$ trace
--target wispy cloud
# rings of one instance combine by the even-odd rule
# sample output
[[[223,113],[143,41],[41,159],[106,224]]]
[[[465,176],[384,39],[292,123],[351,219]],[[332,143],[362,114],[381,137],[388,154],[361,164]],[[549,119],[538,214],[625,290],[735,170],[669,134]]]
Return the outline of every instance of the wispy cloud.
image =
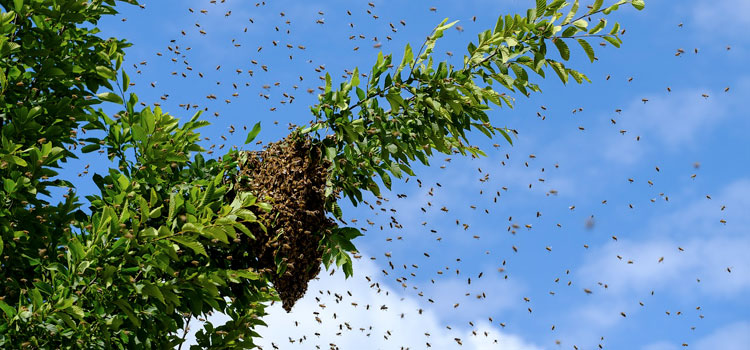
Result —
[[[750,205],[750,180],[741,180],[727,185],[714,199],[730,208],[722,211],[713,200],[696,201],[654,221],[640,234],[633,233],[638,237],[631,239],[626,238],[611,242],[594,253],[578,272],[583,280],[591,284],[606,278],[610,291],[618,293],[641,292],[664,286],[681,286],[685,288],[669,288],[676,293],[683,291],[692,297],[697,290],[707,296],[737,295],[750,289],[750,259],[746,252],[750,249],[750,239],[747,235],[748,216],[742,214]],[[741,222],[724,225],[720,223],[721,217],[732,217]],[[702,282],[695,286],[695,278],[700,278]]]
[[[642,147],[636,148],[634,139],[637,135],[642,137],[640,142],[649,144],[651,150],[666,147],[668,151],[673,151],[696,144],[699,134],[713,128],[727,116],[727,108],[726,99],[719,94],[709,89],[702,89],[691,88],[680,91],[646,94],[648,102],[634,101],[624,110],[622,117],[617,121],[619,128],[626,131],[626,141],[612,144],[604,152],[606,156],[612,157],[631,162],[637,159],[645,152],[649,150]],[[704,93],[709,98],[704,98]]]
[[[692,16],[694,20],[701,28],[705,33],[701,36],[711,37],[722,36],[734,38],[746,38],[746,30],[750,25],[750,17],[746,14],[750,13],[750,2],[743,0],[701,0],[692,6]]]
[[[661,341],[653,343],[647,345],[640,349],[643,350],[677,350],[679,347],[675,344],[670,342],[664,341]]]
[[[569,326],[580,325],[564,335],[565,339],[587,339],[600,332],[612,331],[628,321],[618,313],[625,312],[630,318],[648,314],[649,302],[645,298],[656,290],[659,298],[664,298],[674,305],[688,305],[715,302],[738,304],[743,302],[737,299],[750,292],[750,256],[746,255],[750,247],[750,238],[747,234],[747,216],[741,213],[747,210],[750,193],[750,180],[739,180],[725,186],[712,200],[698,200],[676,208],[673,212],[645,223],[640,231],[627,233],[599,248],[593,249],[591,253],[573,273],[579,288],[586,288],[594,292],[584,300],[577,300],[565,324]],[[657,342],[648,345],[643,349],[664,350],[675,348],[667,342]],[[732,226],[720,224],[719,217],[731,217],[741,221]],[[724,204],[729,208],[735,208],[733,214],[720,210],[714,201]],[[725,349],[725,347],[709,346],[704,349]],[[637,304],[639,300],[646,301],[646,308]]]
[[[750,344],[750,322],[745,321],[734,323],[719,327],[718,329],[711,334],[699,340],[695,345],[695,349],[702,350],[712,350],[716,349],[727,350],[740,350],[747,349],[748,344]]]

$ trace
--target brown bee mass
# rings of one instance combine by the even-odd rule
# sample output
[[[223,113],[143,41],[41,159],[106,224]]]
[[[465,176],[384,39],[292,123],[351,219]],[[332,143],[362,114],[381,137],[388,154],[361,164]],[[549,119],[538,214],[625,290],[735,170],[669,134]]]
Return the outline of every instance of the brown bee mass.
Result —
[[[255,240],[243,235],[239,246],[246,251],[253,260],[251,264],[255,269],[267,272],[280,297],[284,308],[288,313],[296,301],[304,295],[309,281],[317,276],[320,271],[321,259],[323,252],[318,246],[324,232],[336,226],[332,219],[326,216],[324,191],[330,162],[324,159],[321,149],[308,137],[299,137],[289,136],[279,141],[270,144],[261,152],[245,152],[240,158],[240,175],[235,181],[235,191],[249,191],[258,197],[258,201],[268,203],[273,207],[270,212],[256,210],[256,214],[267,227],[266,233],[255,223],[247,223],[248,228],[255,234]],[[277,274],[277,266],[285,266],[286,270],[281,274]]]

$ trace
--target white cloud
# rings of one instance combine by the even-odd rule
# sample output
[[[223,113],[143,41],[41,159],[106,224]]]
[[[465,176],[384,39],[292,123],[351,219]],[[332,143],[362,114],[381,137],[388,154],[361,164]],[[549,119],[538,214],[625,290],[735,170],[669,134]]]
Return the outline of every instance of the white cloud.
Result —
[[[496,319],[492,325],[487,319],[473,318],[474,327],[445,321],[447,315],[438,312],[426,302],[381,285],[372,287],[362,276],[373,276],[378,274],[378,267],[368,259],[355,261],[356,277],[345,281],[341,272],[331,276],[324,272],[318,280],[311,282],[306,296],[298,301],[291,313],[285,313],[278,304],[268,308],[270,314],[263,319],[269,325],[256,330],[263,336],[256,342],[264,349],[272,349],[272,343],[283,349],[297,348],[312,349],[317,345],[326,350],[332,343],[341,349],[355,349],[367,344],[366,349],[394,349],[405,348],[416,349],[425,348],[427,342],[435,349],[457,348],[466,349],[536,350],[543,349],[517,335],[502,332]],[[226,321],[225,315],[216,315],[208,319],[216,324]],[[194,344],[192,330],[186,345]],[[470,315],[476,311],[462,310]],[[496,300],[507,296],[497,295]],[[460,340],[463,345],[459,346],[456,339]],[[451,293],[448,287],[445,293]]]
[[[718,329],[711,334],[699,340],[692,348],[700,350],[712,350],[716,349],[727,350],[744,350],[748,348],[748,344],[750,344],[750,322],[746,321],[733,323]]]
[[[627,108],[623,109],[622,116],[617,120],[619,129],[628,130],[624,137],[634,145],[636,141],[632,139],[637,135],[641,135],[641,141],[657,146],[665,146],[670,150],[681,149],[695,140],[699,132],[704,132],[714,126],[726,116],[727,105],[725,97],[708,89],[701,89],[691,88],[686,90],[676,91],[669,93],[649,94],[643,96],[649,100],[645,103],[640,98],[630,104]],[[629,158],[629,153],[633,151],[633,146],[625,147],[620,143],[614,143],[615,149],[610,148],[605,151],[606,155],[618,157]],[[704,98],[702,94],[707,94],[710,98]]]
[[[609,291],[617,293],[643,292],[667,285],[671,291],[693,297],[696,291],[711,296],[732,296],[750,290],[750,258],[747,252],[750,248],[750,237],[746,234],[750,219],[742,212],[750,206],[750,180],[740,180],[728,185],[711,200],[697,201],[677,210],[671,215],[661,216],[646,228],[640,239],[621,238],[608,244],[596,251],[592,255],[578,272],[584,283],[595,285],[599,280],[608,283]],[[725,226],[718,221],[723,218],[728,220]],[[719,205],[726,205],[727,209],[723,211],[719,209]],[[663,257],[663,263],[658,261]],[[700,284],[696,279],[701,278]]]
[[[319,280],[311,283],[306,297],[298,302],[291,314],[287,314],[277,307],[270,308],[270,314],[265,320],[270,327],[259,332],[265,337],[259,343],[266,348],[273,342],[284,348],[290,348],[289,337],[298,340],[306,335],[308,339],[297,346],[304,348],[312,348],[313,344],[327,347],[329,343],[335,343],[341,349],[359,348],[366,343],[368,349],[424,348],[428,342],[434,349],[458,348],[456,337],[464,344],[464,348],[479,349],[531,350],[540,348],[514,335],[503,333],[496,324],[492,325],[486,320],[480,320],[478,315],[474,322],[476,327],[469,328],[469,324],[458,324],[444,321],[447,315],[443,312],[438,311],[424,300],[420,300],[384,286],[371,288],[369,282],[360,277],[345,281],[340,273],[330,276],[324,273]],[[373,276],[378,275],[377,266],[369,260],[356,261],[357,276]],[[434,292],[441,293],[433,298],[438,301],[453,294],[453,287],[440,285]],[[343,297],[339,303],[335,302],[334,292]],[[315,311],[323,323],[315,321]],[[346,323],[353,329],[348,330]],[[300,322],[296,327],[294,321]],[[419,314],[420,307],[424,311]],[[356,308],[351,302],[357,303]],[[315,336],[316,331],[321,337]],[[386,311],[380,308],[386,306]],[[469,314],[475,312],[466,310]]]
[[[709,297],[726,296],[736,296],[750,289],[750,272],[746,268],[750,263],[750,256],[746,255],[750,247],[750,239],[710,238],[700,238],[681,243],[673,240],[649,240],[636,242],[625,240],[609,244],[598,252],[579,272],[589,287],[600,281],[608,284],[608,290],[612,293],[624,294],[635,293],[643,294],[651,290],[667,287],[671,293],[695,299],[699,293]],[[661,257],[665,257],[662,263],[657,262]],[[679,251],[677,247],[682,247],[685,251]],[[634,264],[628,264],[627,260],[632,260]],[[725,269],[732,268],[731,274]],[[622,256],[622,261],[615,256]]]
[[[746,235],[749,219],[743,210],[747,211],[750,192],[750,180],[741,180],[729,184],[711,200],[699,200],[678,208],[670,215],[663,215],[651,223],[644,223],[643,231],[620,234],[618,240],[592,250],[581,266],[572,272],[579,288],[588,288],[594,292],[584,301],[577,301],[564,325],[573,330],[564,334],[563,339],[587,340],[604,331],[616,329],[627,320],[618,313],[625,312],[629,319],[646,311],[636,302],[653,291],[679,305],[691,304],[708,300],[735,303],[750,291],[750,257],[747,253],[750,249],[750,236]],[[648,350],[666,350],[675,348],[664,342],[656,342],[642,348]],[[728,219],[727,225],[719,224],[719,216]],[[723,212],[717,207],[724,203],[728,208]],[[709,346],[704,349],[726,349],[719,346]]]
[[[423,288],[425,297],[433,299],[435,304],[427,304],[422,299],[422,305],[438,313],[441,317],[463,322],[491,317],[498,318],[502,313],[516,308],[527,288],[514,279],[504,280],[499,273],[490,273],[480,279],[472,277],[472,284],[467,284],[467,276],[459,277],[442,277],[433,284],[430,284]],[[481,299],[476,297],[484,293]],[[492,267],[486,270],[492,271]],[[459,306],[455,307],[456,302]]]
[[[664,341],[660,341],[658,342],[652,343],[645,346],[640,349],[642,350],[676,350],[679,348],[677,345],[670,342]]]
[[[718,34],[734,37],[741,37],[745,36],[746,29],[750,26],[750,16],[746,16],[750,11],[750,2],[743,0],[702,0],[693,5],[692,15],[695,22],[699,25],[706,35],[714,37]]]
[[[733,182],[725,186],[720,193],[713,195],[711,200],[702,199],[661,218],[651,224],[648,230],[665,236],[677,237],[694,236],[702,237],[729,236],[745,236],[750,225],[750,218],[747,214],[747,208],[750,208],[750,178]],[[720,220],[727,220],[726,225],[720,224]],[[726,206],[725,210],[721,210],[722,206]]]

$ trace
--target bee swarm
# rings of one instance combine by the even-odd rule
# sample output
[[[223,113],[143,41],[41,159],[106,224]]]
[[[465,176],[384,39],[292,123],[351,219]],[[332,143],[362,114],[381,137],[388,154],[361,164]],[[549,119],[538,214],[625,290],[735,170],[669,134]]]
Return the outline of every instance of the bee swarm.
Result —
[[[246,152],[239,162],[240,175],[235,181],[235,190],[240,192],[249,191],[258,197],[258,201],[271,204],[272,208],[270,212],[256,210],[256,214],[267,227],[267,233],[263,231],[257,223],[247,223],[248,228],[254,233],[255,239],[243,235],[241,245],[255,259],[252,264],[257,269],[269,273],[272,282],[279,294],[284,309],[289,312],[296,301],[304,295],[309,281],[317,276],[320,271],[321,259],[323,252],[318,246],[323,233],[335,226],[335,222],[326,216],[324,191],[330,162],[324,159],[320,148],[315,145],[309,137],[295,139],[290,136],[269,145],[261,152]],[[286,265],[286,271],[280,275],[276,273],[277,260]]]

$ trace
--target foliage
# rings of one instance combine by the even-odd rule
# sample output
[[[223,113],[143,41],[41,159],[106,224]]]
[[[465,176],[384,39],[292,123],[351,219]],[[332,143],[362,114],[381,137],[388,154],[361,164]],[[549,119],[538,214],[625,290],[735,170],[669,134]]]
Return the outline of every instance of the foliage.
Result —
[[[115,14],[115,0],[0,0],[0,142],[0,280],[0,348],[45,349],[171,349],[181,344],[188,319],[222,311],[232,320],[218,327],[206,322],[198,335],[198,348],[251,348],[267,304],[278,299],[268,274],[254,270],[249,263],[255,258],[252,251],[239,252],[231,246],[243,237],[252,238],[267,226],[255,214],[272,208],[250,192],[237,190],[229,179],[238,175],[240,154],[233,150],[218,159],[205,160],[196,129],[208,124],[197,114],[184,124],[157,108],[136,110],[137,95],[125,96],[130,78],[120,69],[127,41],[99,38],[96,25],[101,16]],[[478,42],[470,44],[461,69],[446,62],[435,63],[432,55],[436,42],[453,23],[439,25],[416,54],[407,45],[402,62],[395,68],[390,55],[379,56],[362,89],[358,70],[335,91],[329,76],[319,104],[311,108],[318,121],[295,135],[314,133],[316,141],[332,164],[326,189],[326,208],[334,217],[342,217],[337,202],[339,190],[355,204],[362,200],[362,189],[380,195],[375,175],[390,189],[392,176],[413,175],[409,164],[416,159],[426,165],[433,152],[483,155],[482,151],[468,144],[466,134],[474,128],[490,137],[500,134],[511,143],[511,129],[491,125],[487,112],[491,105],[512,107],[514,99],[507,92],[528,95],[540,88],[529,80],[527,69],[543,77],[549,67],[566,83],[570,77],[580,84],[587,76],[564,65],[570,54],[567,42],[577,42],[592,62],[595,58],[589,39],[598,38],[619,47],[620,26],[616,23],[603,35],[607,21],[602,17],[589,29],[593,16],[606,15],[626,3],[642,10],[643,0],[623,0],[605,8],[596,0],[586,13],[579,15],[577,0],[565,12],[566,2],[537,0],[537,7],[522,15],[500,17],[495,28],[479,34]],[[57,177],[56,169],[75,156],[79,145],[81,153],[98,152],[115,164],[106,174],[92,175],[101,194],[88,196],[89,210],[84,212],[73,183]],[[335,263],[351,276],[352,240],[361,234],[354,228],[338,228],[327,233],[319,243],[325,267]],[[123,109],[109,116],[99,105],[107,101]],[[546,47],[553,42],[562,61],[550,59]],[[65,191],[59,203],[51,203],[55,189]],[[248,134],[248,143],[260,132],[259,125]],[[496,92],[498,83],[507,93]]]
[[[114,1],[16,1],[2,3],[0,51],[2,145],[1,149],[3,190],[0,194],[0,251],[2,255],[0,301],[0,348],[73,348],[173,348],[182,340],[179,333],[189,316],[217,312],[228,313],[234,321],[220,327],[208,326],[198,337],[202,346],[252,346],[253,326],[260,324],[266,302],[276,299],[266,280],[244,266],[234,266],[224,253],[236,235],[253,235],[242,223],[256,220],[249,208],[259,205],[251,194],[244,193],[227,203],[222,195],[229,189],[225,178],[238,170],[230,154],[219,160],[203,160],[195,129],[208,124],[197,115],[180,126],[177,120],[157,109],[134,110],[138,98],[131,94],[122,111],[110,117],[95,106],[105,101],[122,105],[129,78],[123,71],[118,77],[126,41],[98,38],[95,26],[101,15],[114,14]],[[55,178],[55,169],[75,155],[72,149],[80,145],[82,153],[100,151],[118,166],[107,173],[92,176],[102,194],[88,197],[91,215],[85,213],[71,183]],[[42,195],[51,195],[50,187],[69,188],[62,202],[51,206]]]
[[[319,96],[319,103],[310,109],[317,119],[310,126],[296,130],[298,134],[316,133],[328,159],[332,162],[327,207],[338,219],[341,213],[337,203],[339,191],[356,206],[363,198],[363,189],[379,197],[381,190],[375,178],[379,178],[387,189],[391,189],[392,179],[414,174],[410,164],[416,160],[429,166],[429,157],[435,153],[486,156],[482,150],[469,144],[467,134],[475,129],[490,138],[499,133],[511,145],[514,130],[493,125],[487,113],[492,106],[513,108],[515,100],[509,93],[520,93],[525,96],[542,90],[529,78],[529,70],[543,78],[550,67],[566,85],[571,77],[576,83],[591,82],[586,75],[562,63],[570,59],[569,42],[576,41],[592,63],[596,58],[590,40],[602,39],[601,45],[620,47],[623,30],[617,21],[609,29],[605,16],[625,4],[630,4],[640,11],[644,6],[643,0],[621,0],[603,8],[603,0],[597,0],[583,13],[579,13],[579,0],[573,2],[537,0],[535,8],[529,9],[525,16],[500,16],[494,28],[478,34],[478,43],[470,43],[460,69],[446,61],[436,62],[432,55],[437,42],[456,22],[447,23],[447,19],[434,29],[417,53],[407,44],[399,66],[394,66],[391,55],[379,54],[373,69],[362,75],[356,67],[352,72],[350,81],[341,83],[338,90],[333,90],[331,78],[327,73],[324,93]],[[351,261],[345,251],[338,251],[329,261],[343,262],[345,270],[351,270]],[[547,49],[550,43],[557,48],[561,60],[550,58]],[[360,88],[360,78],[368,79]],[[321,129],[323,134],[334,133],[326,138],[321,137]],[[597,24],[588,28],[591,21]]]
[[[566,42],[577,42],[592,62],[596,59],[590,40],[598,38],[616,47],[620,47],[622,27],[616,22],[603,34],[608,21],[600,15],[607,15],[622,5],[631,4],[638,9],[644,8],[642,0],[621,0],[603,9],[603,0],[598,0],[584,13],[578,13],[580,3],[576,0],[572,5],[560,0],[547,4],[545,0],[538,0],[536,8],[528,9],[526,16],[500,16],[494,29],[479,33],[477,43],[468,44],[468,55],[463,56],[463,66],[459,68],[445,61],[437,63],[432,56],[437,40],[456,23],[445,20],[435,29],[417,53],[407,44],[399,66],[394,66],[391,55],[379,55],[373,68],[365,75],[353,70],[350,81],[341,84],[338,90],[333,90],[330,76],[326,76],[325,92],[319,96],[319,103],[311,108],[317,119],[312,125],[298,131],[302,134],[330,130],[336,135],[322,141],[333,164],[331,188],[340,189],[356,206],[362,199],[362,189],[379,196],[381,190],[373,178],[375,174],[389,190],[393,177],[400,178],[405,174],[414,175],[409,164],[417,159],[426,166],[434,152],[477,156],[485,155],[481,150],[468,144],[467,133],[475,128],[490,138],[499,133],[512,145],[512,129],[492,125],[487,113],[492,106],[513,108],[515,100],[509,93],[520,93],[527,96],[533,92],[541,92],[539,86],[530,80],[529,71],[543,78],[550,67],[565,84],[571,78],[578,83],[589,81],[586,75],[568,67],[562,62],[570,59],[570,50]],[[551,43],[557,48],[562,61],[550,58],[547,50]],[[361,77],[368,78],[364,86],[360,87]],[[334,213],[335,201],[330,201]],[[592,21],[596,24],[589,28]]]

